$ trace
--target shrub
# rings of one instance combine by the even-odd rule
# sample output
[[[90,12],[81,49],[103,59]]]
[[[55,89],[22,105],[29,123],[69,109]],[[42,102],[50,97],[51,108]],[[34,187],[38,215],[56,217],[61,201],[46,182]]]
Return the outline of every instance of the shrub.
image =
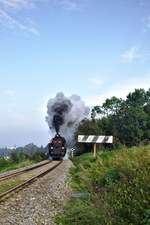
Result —
[[[4,158],[0,158],[0,164],[1,168],[3,168],[7,166],[8,164],[9,166],[9,160],[8,160]]]

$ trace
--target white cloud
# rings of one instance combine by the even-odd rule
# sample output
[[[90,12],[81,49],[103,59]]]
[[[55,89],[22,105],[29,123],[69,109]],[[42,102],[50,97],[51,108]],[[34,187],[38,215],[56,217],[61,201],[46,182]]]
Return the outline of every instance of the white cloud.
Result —
[[[79,1],[75,0],[57,0],[58,5],[59,4],[64,8],[68,10],[78,10],[79,8]],[[80,2],[81,4],[81,1]]]
[[[17,20],[12,17],[6,12],[0,9],[0,23],[10,28],[19,28],[21,30],[32,33],[36,35],[38,35],[38,32],[36,28],[30,25],[28,26],[21,23]]]
[[[36,1],[34,0],[0,0],[0,6],[6,9],[10,8],[19,9],[33,7]]]
[[[31,33],[35,35],[38,35],[39,33],[34,24],[35,23],[29,23],[25,22],[26,20],[26,18],[23,18],[24,22],[20,22],[20,20],[19,20],[15,17],[13,12],[15,12],[16,12],[16,10],[28,9],[34,6],[36,2],[42,1],[40,0],[4,0],[0,0],[0,21],[1,25],[8,27],[12,29],[19,29],[25,32]],[[12,14],[12,12],[13,13],[13,17]]]
[[[121,60],[122,62],[126,62],[131,63],[136,60],[144,58],[143,57],[143,56],[139,51],[139,49],[135,46],[132,47],[126,51],[121,56]]]
[[[0,0],[0,7],[7,9],[11,8],[14,9],[32,8],[36,7],[37,4],[41,2],[41,3],[46,2],[50,3],[48,4],[54,4],[52,3],[62,6],[64,9],[73,10],[79,9],[79,7],[82,3],[83,2],[85,1],[83,0]]]
[[[146,90],[150,88],[150,73],[149,73],[137,78],[131,76],[131,78],[126,80],[124,79],[118,83],[117,82],[115,83],[111,86],[107,87],[103,93],[99,95],[91,95],[84,98],[85,101],[87,105],[91,106],[98,105],[102,104],[105,100],[107,98],[111,98],[112,96],[116,96],[116,97],[125,99],[129,92],[133,92],[136,89],[143,88]]]
[[[27,23],[25,18],[20,19],[25,22],[22,22],[15,17],[17,11],[23,10],[27,10],[32,9],[37,7],[39,3],[45,3],[50,4],[52,5],[53,3],[58,5],[67,10],[71,10],[71,11],[80,9],[81,4],[85,1],[83,0],[0,0],[0,23],[4,26],[15,29],[16,28],[26,32],[28,32],[36,35],[39,34],[39,33],[35,26]],[[15,11],[15,15],[14,13]]]

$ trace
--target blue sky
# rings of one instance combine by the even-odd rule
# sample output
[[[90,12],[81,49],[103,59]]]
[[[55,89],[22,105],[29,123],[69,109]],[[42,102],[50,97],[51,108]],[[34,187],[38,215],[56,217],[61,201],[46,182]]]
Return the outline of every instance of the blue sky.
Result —
[[[48,127],[45,121],[47,101],[59,91],[63,91],[66,96],[74,94],[80,95],[85,101],[87,105],[101,104],[108,97],[115,96],[124,98],[128,93],[136,88],[143,88],[148,89],[150,86],[150,0],[45,0],[0,0],[0,103],[1,107],[0,114],[0,146],[11,145],[22,145],[32,142],[45,145],[49,138]]]

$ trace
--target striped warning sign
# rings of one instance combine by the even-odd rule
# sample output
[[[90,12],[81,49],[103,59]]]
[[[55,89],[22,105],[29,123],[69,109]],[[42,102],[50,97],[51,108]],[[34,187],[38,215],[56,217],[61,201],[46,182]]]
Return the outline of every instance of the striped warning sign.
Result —
[[[85,143],[113,143],[113,136],[103,136],[89,135],[78,135],[78,142]]]

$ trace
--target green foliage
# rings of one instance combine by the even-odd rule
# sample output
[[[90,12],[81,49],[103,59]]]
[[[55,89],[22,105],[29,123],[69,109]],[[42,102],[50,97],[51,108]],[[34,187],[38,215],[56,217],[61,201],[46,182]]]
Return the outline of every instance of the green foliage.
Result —
[[[43,148],[44,147],[39,148],[36,146],[32,144],[30,144],[24,147],[20,147],[15,150],[11,151],[10,156],[5,157],[1,157],[0,160],[0,172],[4,172],[9,170],[16,169],[22,167],[27,166],[40,161],[47,159],[47,155],[44,153]]]
[[[23,151],[14,150],[11,154],[10,157],[11,161],[16,162],[16,163],[24,161],[28,159],[33,161],[38,162],[42,160],[46,159],[46,155],[44,153],[39,151],[35,151],[29,154]]]
[[[149,196],[150,188],[150,146],[138,148],[136,147],[129,149],[126,148],[109,152],[100,152],[95,160],[90,154],[85,154],[79,157],[75,157],[74,162],[75,167],[71,169],[72,180],[71,184],[73,191],[77,191],[83,193],[88,192],[91,198],[83,199],[80,197],[72,198],[64,210],[63,214],[59,215],[56,220],[57,224],[68,225],[110,225],[148,225],[150,221],[150,194]]]
[[[86,135],[91,135],[89,134],[98,135],[100,133],[100,129],[98,123],[96,121],[92,120],[93,121],[88,120],[84,120],[80,125],[75,135],[76,140],[79,133],[80,135],[85,134],[86,131]],[[90,144],[83,144],[85,145],[78,143],[77,142],[77,147],[76,154],[79,155],[84,152],[86,152],[91,151],[92,147],[92,145]]]
[[[10,159],[4,159],[2,164],[2,159],[0,159],[0,172],[5,172],[10,170],[17,169],[23,167],[28,166],[34,163],[35,163],[35,162],[28,159],[28,160],[23,161],[19,162],[15,162]]]
[[[107,99],[101,106],[97,106],[93,107],[91,115],[91,120],[87,120],[82,122],[78,128],[76,135],[80,134],[103,135],[114,135],[114,148],[121,144],[129,147],[133,146],[137,146],[142,143],[146,143],[145,140],[150,140],[150,88],[147,92],[143,89],[135,89],[134,93],[128,93],[126,100],[114,97]]]
[[[1,165],[0,169],[1,168],[5,167],[9,165],[9,160],[8,160],[4,158],[0,158],[0,167]]]
[[[21,179],[12,179],[14,180],[10,180],[5,182],[1,184],[0,189],[0,194],[7,191],[16,186],[20,184],[22,181]]]
[[[44,154],[46,153],[40,152],[36,152],[29,158],[32,160],[36,162],[37,162],[47,159],[47,155]]]
[[[28,157],[29,156],[22,151],[13,150],[10,156],[11,161],[17,163],[21,161],[25,161]]]
[[[57,217],[56,220],[56,224],[69,225],[94,225],[99,224],[101,218],[100,218],[98,209],[94,208],[90,202],[86,201],[82,201],[79,199],[75,200],[73,200],[69,203],[65,209],[65,214]]]

